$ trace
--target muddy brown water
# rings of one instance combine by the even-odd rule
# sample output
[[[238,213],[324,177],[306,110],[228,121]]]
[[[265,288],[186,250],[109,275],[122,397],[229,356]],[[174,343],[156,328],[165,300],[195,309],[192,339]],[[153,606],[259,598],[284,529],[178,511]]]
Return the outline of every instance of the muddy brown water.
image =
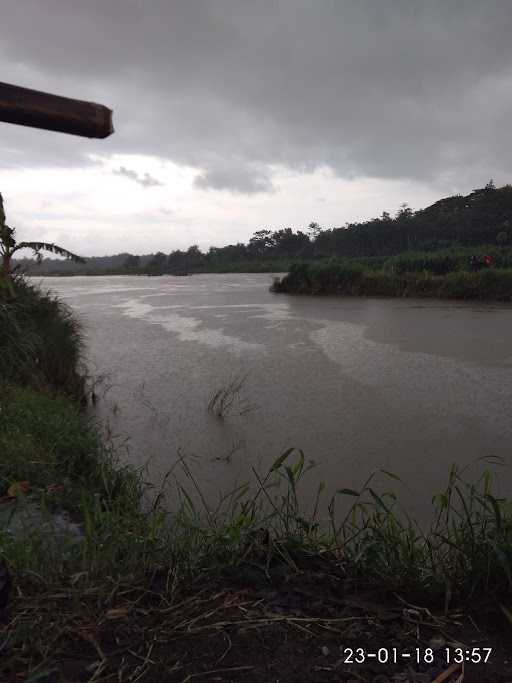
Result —
[[[490,455],[499,456],[510,466],[512,438],[512,305],[404,299],[386,299],[276,295],[268,292],[273,276],[266,274],[211,275],[184,277],[87,277],[33,278],[45,288],[54,291],[74,309],[85,325],[89,369],[105,380],[95,388],[99,398],[95,408],[125,460],[146,467],[148,479],[158,485],[168,470],[184,457],[209,503],[244,481],[254,480],[253,467],[262,473],[286,448],[297,447],[317,465],[302,482],[304,497],[311,500],[321,480],[329,493],[341,487],[357,487],[373,469],[384,468],[403,478],[404,487],[382,475],[376,488],[396,490],[413,513],[425,517],[432,495],[443,487],[451,463],[465,465]],[[215,391],[244,376],[241,391],[223,420],[207,410]],[[497,492],[509,495],[512,478],[507,468],[498,468]]]

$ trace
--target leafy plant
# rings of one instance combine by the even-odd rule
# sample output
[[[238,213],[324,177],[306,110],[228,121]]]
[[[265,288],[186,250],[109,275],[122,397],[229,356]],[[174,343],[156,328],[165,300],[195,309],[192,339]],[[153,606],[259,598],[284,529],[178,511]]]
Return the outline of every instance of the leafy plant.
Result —
[[[10,227],[5,223],[6,219],[2,195],[0,193],[0,254],[2,261],[1,277],[7,285],[12,293],[11,275],[13,271],[12,264],[13,255],[19,250],[24,249],[29,249],[33,251],[38,261],[41,262],[41,251],[47,251],[70,259],[78,263],[86,263],[83,258],[59,246],[52,243],[40,242],[17,242],[15,238],[15,229]]]

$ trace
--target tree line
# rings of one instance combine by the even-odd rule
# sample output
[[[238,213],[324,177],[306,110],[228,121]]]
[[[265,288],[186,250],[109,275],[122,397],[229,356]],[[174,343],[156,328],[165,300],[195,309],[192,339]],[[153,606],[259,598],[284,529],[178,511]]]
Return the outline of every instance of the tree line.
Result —
[[[240,242],[220,247],[213,246],[203,252],[196,243],[185,250],[175,250],[170,253],[159,252],[148,255],[121,254],[109,257],[87,258],[85,266],[48,260],[39,272],[60,270],[64,272],[114,272],[160,274],[166,273],[177,274],[238,270],[261,270],[287,267],[290,262],[297,260],[313,260],[334,257],[360,258],[393,256],[408,251],[434,251],[451,247],[471,247],[481,245],[508,246],[512,241],[512,185],[496,188],[492,180],[485,187],[475,190],[466,196],[456,195],[442,199],[424,209],[415,211],[404,203],[393,216],[385,211],[378,217],[366,221],[347,223],[341,227],[323,228],[316,222],[311,222],[307,228],[295,229],[289,227],[273,230],[265,227],[257,230],[246,243]]]
[[[360,258],[393,256],[408,251],[434,251],[451,247],[469,247],[486,244],[504,246],[510,243],[512,236],[512,185],[497,189],[492,180],[484,188],[476,189],[467,196],[457,195],[442,199],[425,209],[414,212],[407,204],[403,204],[393,217],[385,211],[381,216],[367,221],[348,223],[344,226],[324,229],[316,222],[311,222],[306,230],[286,228],[273,231],[267,228],[256,231],[247,243],[230,244],[224,247],[213,247],[203,253],[196,244],[185,250],[176,250],[167,255],[161,252],[152,256],[143,267],[148,271],[178,273],[213,270],[235,264],[271,263],[277,261],[306,260],[334,257]],[[130,255],[124,263],[127,269],[141,268],[140,257]]]

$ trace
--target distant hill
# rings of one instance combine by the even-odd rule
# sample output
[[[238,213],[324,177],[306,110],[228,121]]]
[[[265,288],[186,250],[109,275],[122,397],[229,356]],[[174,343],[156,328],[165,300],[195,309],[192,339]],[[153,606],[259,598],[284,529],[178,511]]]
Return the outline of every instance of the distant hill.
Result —
[[[475,190],[467,196],[458,195],[442,199],[427,208],[415,212],[404,205],[394,218],[385,213],[380,217],[366,222],[349,224],[345,227],[321,232],[315,243],[316,256],[327,256],[331,255],[361,257],[395,255],[407,250],[432,250],[455,246],[475,246],[487,244],[509,245],[512,241],[512,185],[496,189],[491,181],[485,188]]]
[[[388,257],[412,250],[433,251],[450,247],[472,247],[483,245],[512,246],[512,185],[497,189],[491,180],[484,188],[475,190],[466,196],[457,195],[441,199],[427,208],[414,211],[404,204],[394,217],[385,212],[378,218],[329,229],[322,229],[315,223],[309,224],[308,232],[284,228],[274,231],[263,229],[256,231],[248,243],[215,247],[204,253],[194,244],[187,251],[176,250],[168,255],[161,253],[139,256],[123,253],[110,256],[88,257],[84,265],[56,259],[44,259],[39,266],[32,260],[22,260],[18,262],[28,274],[70,274],[147,273],[151,274],[243,270],[272,270],[273,264],[284,264],[297,259],[306,260],[330,257]]]

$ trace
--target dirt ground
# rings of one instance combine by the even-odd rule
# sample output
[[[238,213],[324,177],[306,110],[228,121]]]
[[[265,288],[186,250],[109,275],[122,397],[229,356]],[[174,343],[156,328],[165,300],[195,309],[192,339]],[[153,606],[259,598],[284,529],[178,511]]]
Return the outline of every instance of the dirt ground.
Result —
[[[18,586],[0,628],[0,681],[25,681],[69,682],[136,681],[179,683],[195,681],[294,683],[311,682],[385,682],[448,683],[467,681],[512,683],[512,627],[493,603],[482,603],[471,610],[436,611],[398,595],[356,590],[339,578],[318,570],[268,583],[234,575],[198,586],[170,603],[163,599],[157,577],[153,592],[128,587],[113,593],[106,601],[93,592],[40,594],[31,592],[30,586]],[[447,662],[446,647],[457,658],[456,647],[469,655],[489,657],[486,664]],[[359,647],[366,653],[364,663],[350,662],[350,648],[354,659],[362,657]],[[381,659],[389,658],[387,664],[367,656],[380,651]],[[431,659],[426,648],[433,648]]]

